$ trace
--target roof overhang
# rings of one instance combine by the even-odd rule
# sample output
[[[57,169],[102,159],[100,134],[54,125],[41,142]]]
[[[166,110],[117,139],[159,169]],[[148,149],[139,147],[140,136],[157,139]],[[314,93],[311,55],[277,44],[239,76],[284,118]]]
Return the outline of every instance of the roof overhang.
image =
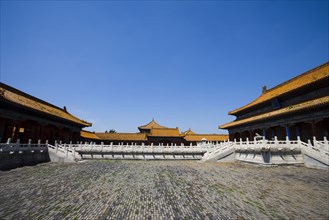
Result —
[[[309,109],[317,107],[324,105],[329,104],[329,95],[327,96],[308,101],[293,105],[280,109],[265,113],[251,117],[243,119],[230,122],[219,126],[220,129],[227,129],[242,125],[268,119],[275,117],[281,116],[292,113],[307,109]]]

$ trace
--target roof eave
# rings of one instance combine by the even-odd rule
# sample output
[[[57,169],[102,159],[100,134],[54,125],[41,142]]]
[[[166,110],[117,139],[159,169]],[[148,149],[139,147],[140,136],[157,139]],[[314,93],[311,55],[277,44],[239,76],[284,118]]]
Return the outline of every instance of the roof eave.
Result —
[[[326,105],[329,103],[329,96],[325,96],[317,99],[297,104],[292,106],[288,106],[282,109],[273,111],[260,115],[260,116],[264,115],[264,117],[256,118],[254,120],[248,121],[244,121],[242,120],[247,120],[251,118],[242,119],[241,121],[233,121],[229,123],[219,126],[219,128],[224,129],[226,129],[238,126],[256,122],[266,120],[270,118],[273,118],[284,115],[289,114],[307,109],[314,108],[319,106]],[[283,111],[286,109],[291,109],[291,111]],[[278,111],[282,111],[283,112],[278,112]],[[267,114],[271,113],[270,114],[270,115]]]

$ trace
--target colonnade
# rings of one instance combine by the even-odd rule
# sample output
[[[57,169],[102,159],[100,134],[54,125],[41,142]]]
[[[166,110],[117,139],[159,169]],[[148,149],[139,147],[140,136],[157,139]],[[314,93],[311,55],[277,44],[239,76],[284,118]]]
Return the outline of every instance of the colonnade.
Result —
[[[329,122],[328,118],[323,120],[313,121],[308,121],[296,123],[288,123],[275,126],[265,127],[258,126],[247,128],[232,129],[229,134],[231,142],[235,139],[240,140],[238,139],[247,140],[245,139],[253,140],[255,136],[261,136],[269,140],[273,140],[275,136],[280,140],[284,140],[287,138],[290,140],[297,140],[297,137],[301,137],[299,138],[306,143],[308,139],[312,139],[315,137],[320,140],[324,137],[329,138]]]

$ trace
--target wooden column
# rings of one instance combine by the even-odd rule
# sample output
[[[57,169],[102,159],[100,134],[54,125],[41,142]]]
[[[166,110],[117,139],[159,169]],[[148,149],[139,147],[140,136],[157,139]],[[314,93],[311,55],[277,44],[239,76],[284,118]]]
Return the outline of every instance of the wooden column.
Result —
[[[3,140],[6,138],[4,137],[5,135],[6,119],[2,118],[0,118],[0,143],[4,143],[8,140]]]
[[[285,128],[286,133],[286,137],[288,137],[289,141],[291,139],[290,128],[289,130],[289,125],[286,125]]]

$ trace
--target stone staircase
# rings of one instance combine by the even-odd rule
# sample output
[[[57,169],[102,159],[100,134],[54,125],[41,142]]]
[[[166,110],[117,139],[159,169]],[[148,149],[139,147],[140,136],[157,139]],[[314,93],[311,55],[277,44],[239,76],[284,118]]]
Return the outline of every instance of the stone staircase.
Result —
[[[75,157],[75,149],[71,146],[73,145],[61,144],[55,143],[55,145],[53,145],[47,144],[48,148],[49,155],[51,163],[52,162],[77,162],[79,159],[79,157]]]
[[[234,155],[235,153],[234,143],[232,142],[225,142],[214,145],[204,154],[204,155],[201,160],[201,162],[207,162],[205,161],[214,162],[221,160],[219,161],[223,162],[227,162],[234,161],[235,159]]]
[[[226,142],[210,147],[201,160],[201,162],[213,162],[240,161],[265,165],[278,165],[299,164],[303,164],[308,167],[329,169],[329,146],[326,137],[324,137],[323,141],[318,141],[314,137],[312,143],[309,139],[308,143],[302,142],[299,138],[296,140],[278,140],[275,136],[274,140],[264,140],[266,139],[250,141],[249,140],[243,141]]]

